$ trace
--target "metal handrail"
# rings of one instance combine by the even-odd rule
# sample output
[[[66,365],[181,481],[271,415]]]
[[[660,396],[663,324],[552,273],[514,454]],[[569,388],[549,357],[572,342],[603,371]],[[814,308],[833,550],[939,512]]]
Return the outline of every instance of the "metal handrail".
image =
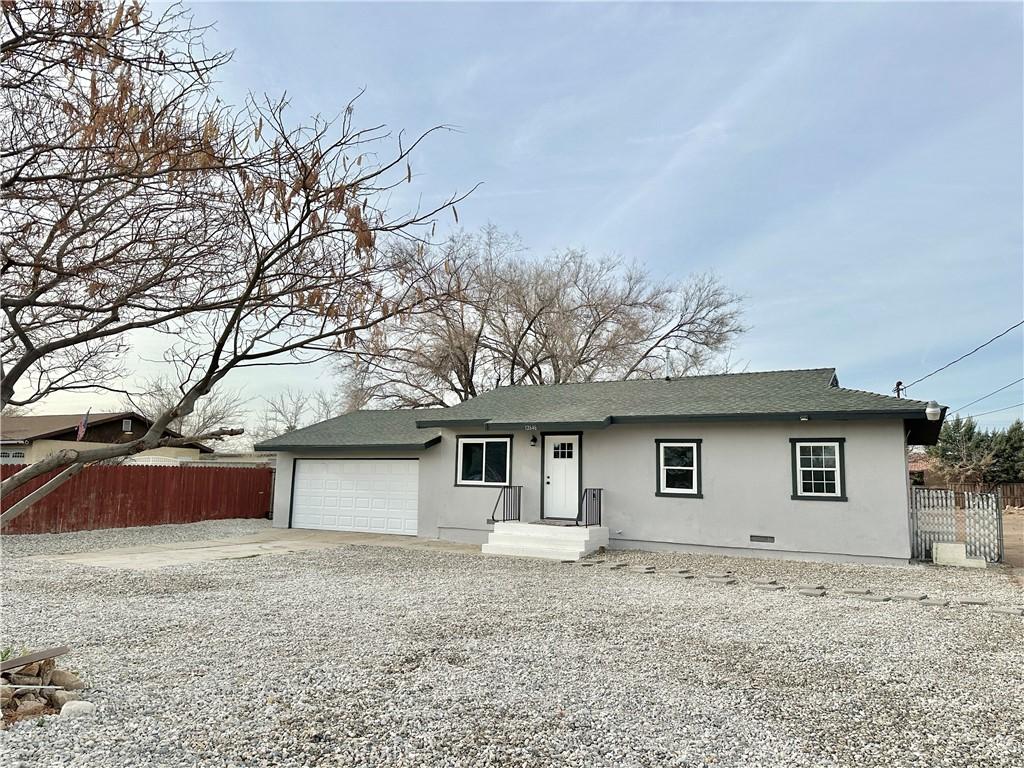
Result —
[[[520,521],[520,507],[522,486],[505,486],[500,489],[491,517],[491,522],[497,522]],[[499,506],[502,510],[500,519],[497,518]]]
[[[602,525],[602,506],[603,488],[585,488],[582,493],[580,500],[579,511],[576,520],[576,526],[598,526]]]

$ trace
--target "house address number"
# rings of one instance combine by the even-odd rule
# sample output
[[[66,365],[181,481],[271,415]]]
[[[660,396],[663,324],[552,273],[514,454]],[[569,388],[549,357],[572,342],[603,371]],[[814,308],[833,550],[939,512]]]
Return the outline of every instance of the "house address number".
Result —
[[[530,424],[526,424],[521,428],[525,431],[536,431],[538,426]]]

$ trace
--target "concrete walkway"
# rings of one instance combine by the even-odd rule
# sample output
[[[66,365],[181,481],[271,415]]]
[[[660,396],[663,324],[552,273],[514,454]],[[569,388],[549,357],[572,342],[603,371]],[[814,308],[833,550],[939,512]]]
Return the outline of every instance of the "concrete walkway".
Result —
[[[276,555],[334,548],[344,545],[358,545],[469,553],[480,553],[480,546],[417,538],[413,536],[288,529],[270,529],[262,533],[239,537],[151,545],[78,553],[33,556],[26,559],[52,562],[56,561],[108,568],[140,570],[147,570],[190,563],[249,558],[267,555]]]

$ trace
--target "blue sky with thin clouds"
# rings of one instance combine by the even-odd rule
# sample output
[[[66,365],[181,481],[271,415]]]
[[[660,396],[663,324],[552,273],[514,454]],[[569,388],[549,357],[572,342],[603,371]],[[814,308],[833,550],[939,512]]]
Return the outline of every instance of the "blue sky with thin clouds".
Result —
[[[705,4],[231,3],[193,6],[200,22],[217,24],[209,44],[237,51],[220,84],[226,101],[237,102],[248,91],[289,92],[295,115],[334,114],[362,87],[355,121],[417,132],[444,122],[460,130],[432,138],[412,163],[425,202],[484,183],[458,211],[466,227],[491,222],[518,233],[535,254],[570,245],[633,257],[667,278],[711,269],[746,297],[747,332],[732,356],[752,369],[837,366],[842,385],[888,393],[896,380],[910,381],[958,356],[1023,318],[1022,6],[1018,4]],[[1021,329],[910,391],[913,396],[959,406],[1023,375]],[[970,410],[980,412],[1024,401],[1019,384]],[[307,372],[281,369],[261,385],[310,384]],[[987,426],[1005,425],[1021,408],[982,419]]]

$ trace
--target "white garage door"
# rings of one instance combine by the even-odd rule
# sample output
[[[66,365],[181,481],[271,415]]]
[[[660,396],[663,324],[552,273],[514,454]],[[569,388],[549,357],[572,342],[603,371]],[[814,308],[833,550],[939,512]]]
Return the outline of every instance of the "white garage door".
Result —
[[[294,468],[291,526],[295,528],[334,530],[415,535],[417,531],[418,485],[418,460],[375,459],[357,460],[346,459],[328,460],[297,459]]]

